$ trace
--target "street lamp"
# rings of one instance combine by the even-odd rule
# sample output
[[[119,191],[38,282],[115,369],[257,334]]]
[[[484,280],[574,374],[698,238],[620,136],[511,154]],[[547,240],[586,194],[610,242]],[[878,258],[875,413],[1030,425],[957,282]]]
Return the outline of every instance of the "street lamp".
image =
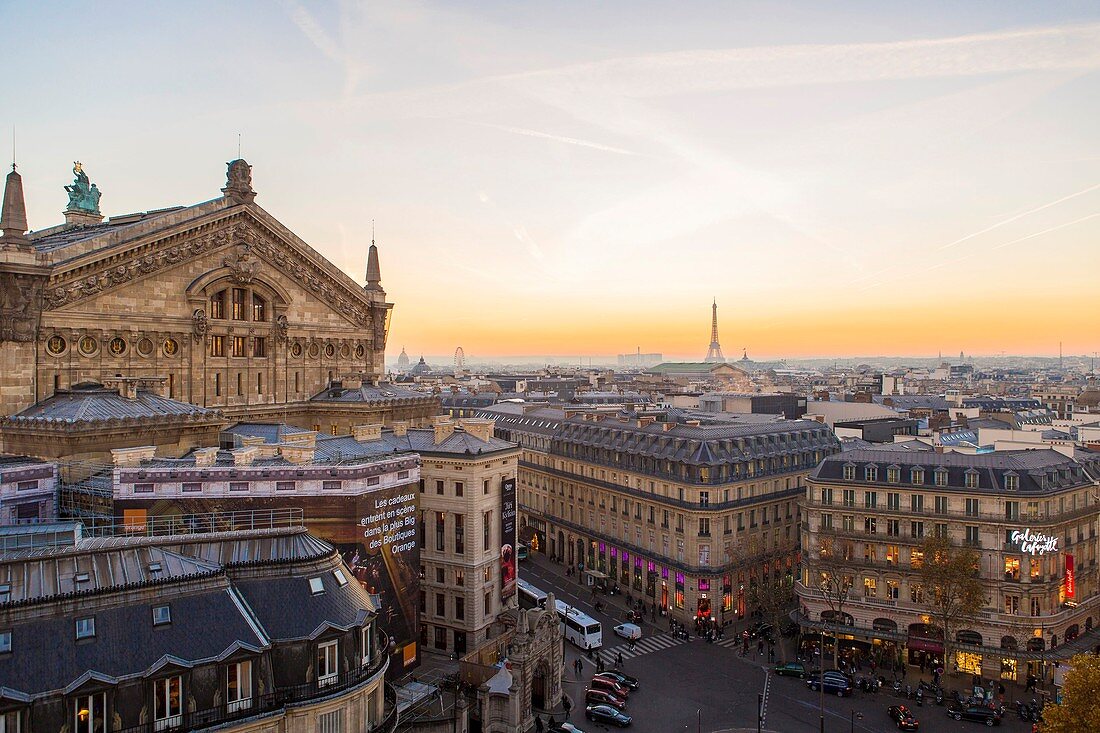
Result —
[[[856,719],[862,720],[863,716],[861,712],[858,712],[852,709],[850,718],[851,726],[851,733],[854,733],[854,723]]]

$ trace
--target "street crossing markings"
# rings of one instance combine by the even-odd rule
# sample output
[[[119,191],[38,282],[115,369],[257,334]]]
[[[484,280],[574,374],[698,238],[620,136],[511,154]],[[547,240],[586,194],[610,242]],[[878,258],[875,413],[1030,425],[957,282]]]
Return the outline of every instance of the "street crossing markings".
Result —
[[[626,643],[610,648],[601,649],[598,654],[606,666],[613,667],[617,657],[621,653],[624,661],[641,655],[655,652],[670,648],[687,642],[682,639],[678,639],[669,634],[662,634],[655,636],[642,638],[636,641],[633,649]]]

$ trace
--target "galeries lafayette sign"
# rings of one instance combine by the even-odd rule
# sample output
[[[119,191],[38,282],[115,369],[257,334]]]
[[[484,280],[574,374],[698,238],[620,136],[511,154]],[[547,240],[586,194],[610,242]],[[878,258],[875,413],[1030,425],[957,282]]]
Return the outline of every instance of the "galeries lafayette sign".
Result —
[[[1013,531],[1011,535],[1011,543],[1018,546],[1021,552],[1036,555],[1042,555],[1048,552],[1058,552],[1058,537],[1038,533],[1028,529]]]

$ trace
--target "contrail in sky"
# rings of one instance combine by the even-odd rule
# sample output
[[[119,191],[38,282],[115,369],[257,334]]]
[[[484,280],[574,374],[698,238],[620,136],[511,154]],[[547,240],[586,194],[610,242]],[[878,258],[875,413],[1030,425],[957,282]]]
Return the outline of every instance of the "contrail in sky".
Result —
[[[973,238],[989,232],[1022,218],[1059,204],[1097,189],[1100,188],[1100,184],[1095,184],[1088,188],[1047,203],[1016,215],[978,231],[939,247],[941,251],[959,244]]]
[[[595,142],[547,133],[529,129],[482,122],[467,121],[472,124],[515,134],[551,140],[560,142],[628,156],[638,156],[640,153]]]
[[[992,249],[999,249],[1036,237],[1095,218],[1100,216],[1100,211],[1066,223],[1060,224],[1026,236],[994,246]]]

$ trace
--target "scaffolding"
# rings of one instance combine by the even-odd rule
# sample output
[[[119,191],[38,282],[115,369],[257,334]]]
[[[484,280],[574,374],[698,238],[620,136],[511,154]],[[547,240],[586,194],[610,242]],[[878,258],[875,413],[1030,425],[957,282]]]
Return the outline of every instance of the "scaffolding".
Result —
[[[134,517],[121,516],[115,511],[113,485],[114,464],[79,461],[61,462],[58,503],[60,519],[80,522],[83,526],[83,535],[87,537],[118,536],[158,536],[297,527],[304,527],[304,510],[297,507],[192,513],[179,513]]]

